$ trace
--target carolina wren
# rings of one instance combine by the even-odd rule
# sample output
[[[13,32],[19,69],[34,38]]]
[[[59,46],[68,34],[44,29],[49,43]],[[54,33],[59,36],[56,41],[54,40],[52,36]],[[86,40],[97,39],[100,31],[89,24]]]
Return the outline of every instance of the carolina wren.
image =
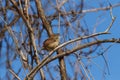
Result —
[[[57,47],[59,44],[60,38],[59,40],[60,36],[59,34],[54,34],[52,35],[47,39],[43,42],[43,49],[50,51]]]

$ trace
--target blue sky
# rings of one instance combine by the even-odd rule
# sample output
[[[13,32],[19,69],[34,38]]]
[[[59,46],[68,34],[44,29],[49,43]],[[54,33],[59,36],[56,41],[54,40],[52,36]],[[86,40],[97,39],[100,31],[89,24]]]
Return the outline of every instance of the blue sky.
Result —
[[[120,68],[119,70],[120,66],[120,44],[116,44],[116,42],[105,54],[106,59],[108,63],[110,72],[110,76],[108,73],[106,75],[105,80],[119,80],[120,78]],[[96,32],[103,32],[109,25],[112,20],[111,19],[109,11],[100,11],[96,12],[86,13],[85,17],[82,20],[81,18],[81,23],[84,23],[83,21],[86,21],[87,25],[89,25],[90,32],[92,33],[93,29],[94,28],[96,23],[99,22],[99,23],[96,29]],[[101,36],[97,37],[100,39],[111,38],[115,37],[113,38],[120,38],[120,7],[118,7],[113,9],[113,15],[116,16],[116,19],[110,31],[111,34],[109,35]],[[97,66],[93,63],[90,63],[94,66],[90,67],[90,68],[94,77],[95,80],[102,80],[103,78],[102,71],[99,69],[95,67]],[[86,5],[93,6],[90,8],[97,8],[99,7],[98,3],[103,1],[105,3],[102,5],[107,6],[109,5],[107,4],[106,0],[86,0],[84,1],[88,4]],[[93,60],[93,62],[97,63],[104,71],[105,64],[103,58],[101,57],[99,57],[91,60]],[[4,63],[1,67],[0,65],[0,78],[4,76],[6,71],[4,66],[6,65]],[[16,63],[19,63],[19,61],[15,61],[14,63],[13,61],[12,67],[16,68],[17,65],[17,67],[20,66],[18,67],[22,66]],[[120,0],[108,0],[110,1],[112,5],[119,3],[120,3]],[[6,58],[2,58],[1,60],[0,58],[0,63],[4,61],[5,59]],[[103,47],[106,47],[110,45],[104,44],[103,43]],[[68,70],[71,72],[67,72],[69,73],[73,72],[72,71],[73,70]],[[53,31],[56,32],[58,31],[54,29]],[[70,68],[69,65],[67,65],[68,67],[66,68]],[[72,74],[69,74],[69,76],[72,76]],[[94,53],[93,55],[97,54],[98,53]],[[24,75],[19,75],[23,78],[22,76]],[[87,9],[91,9],[89,8],[84,8]],[[107,70],[106,68],[105,71],[107,72]],[[67,59],[70,59],[71,55],[70,57]],[[2,50],[5,51],[5,49]],[[85,24],[81,24],[83,25]],[[62,29],[61,30],[62,32]],[[98,52],[99,54],[99,51]]]
[[[105,76],[105,80],[119,80],[120,78],[120,68],[119,70],[120,66],[120,60],[119,62],[120,58],[120,44],[116,44],[116,42],[105,54],[105,55],[107,59],[110,71],[110,75],[107,74],[106,78]],[[87,14],[85,19],[86,19],[88,24],[91,25],[89,28],[93,29],[95,22],[96,24],[96,19],[99,13],[104,13],[103,17],[102,15],[103,21],[103,23],[102,21],[98,27],[97,25],[97,30],[95,31],[99,32],[104,31],[108,25],[109,25],[111,21],[111,18],[108,10],[107,12],[102,11],[98,11],[100,12],[93,13],[89,13]],[[100,36],[99,38],[103,39],[104,38],[112,38],[112,37],[116,38],[120,38],[120,7],[116,7],[118,8],[114,8],[113,11],[113,15],[116,16],[116,19],[110,31],[111,34],[110,35]],[[95,80],[102,80],[102,74],[100,78],[100,71],[99,71],[100,70],[95,70],[96,74],[95,75]],[[96,59],[98,60],[94,60],[97,64],[102,66],[103,61],[100,59]],[[111,0],[109,1],[113,4],[120,3],[120,0]],[[92,0],[93,4],[94,6],[94,3]],[[97,71],[98,71],[98,73],[97,75]],[[101,0],[97,0],[99,1]],[[93,71],[94,73],[94,70]]]

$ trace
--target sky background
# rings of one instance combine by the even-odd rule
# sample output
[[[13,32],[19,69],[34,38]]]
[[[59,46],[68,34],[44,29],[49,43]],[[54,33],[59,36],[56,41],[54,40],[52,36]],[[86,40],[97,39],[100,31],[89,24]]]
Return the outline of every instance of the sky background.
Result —
[[[105,54],[106,57],[108,62],[110,73],[111,74],[107,74],[107,77],[106,75],[105,80],[120,80],[120,68],[119,70],[120,66],[120,44],[116,44],[116,42]],[[98,11],[100,12],[92,13],[88,13],[88,15],[86,17],[87,22],[90,26],[91,24],[90,28],[93,29],[95,22],[96,24],[96,19],[98,15],[97,13],[101,13],[102,12],[104,16],[100,18],[104,18],[103,19],[102,23],[100,20],[100,25],[98,26],[96,31],[99,31],[97,32],[105,30],[108,25],[109,25],[111,21],[111,17],[110,16],[109,11],[108,11],[104,13],[103,11]],[[113,38],[111,37],[118,38],[119,40],[120,36],[120,7],[116,7],[118,8],[114,8],[113,11],[113,15],[116,16],[116,19],[110,31],[111,35],[100,36],[99,38],[103,39],[104,38]],[[93,72],[96,71],[94,72],[98,71],[98,75],[97,73],[94,74],[95,80],[104,80],[102,77],[103,75],[100,76],[100,72],[99,70],[95,70],[95,68],[92,69],[94,69]],[[101,60],[103,59],[97,59],[93,60],[98,64],[101,65],[103,65],[101,64],[105,62]],[[120,0],[108,0],[113,4],[120,3]],[[101,1],[99,0],[93,0],[92,2],[94,3],[90,5],[98,6],[93,4],[95,4],[94,1]],[[91,0],[85,0],[86,2]],[[106,46],[105,44],[104,47]]]
[[[104,79],[104,75],[103,77],[102,72],[100,69],[96,68],[96,66],[94,63],[92,67],[90,67],[91,70],[95,80],[120,80],[120,44],[118,44],[114,43],[112,47],[105,53],[105,56],[109,66],[110,74],[107,73]],[[112,20],[111,19],[109,11],[100,11],[96,12],[86,13],[85,17],[82,20],[81,18],[81,22],[85,22],[84,21],[90,26],[88,27],[91,32],[93,31],[93,27],[94,28],[96,23],[99,22],[99,23],[96,29],[96,32],[103,32],[109,25]],[[108,39],[110,38],[114,38],[112,37],[119,39],[120,37],[120,7],[118,7],[113,9],[113,15],[116,16],[116,19],[110,31],[111,34],[110,35],[100,36],[99,35],[99,39],[108,38]],[[99,1],[103,1],[106,2],[102,5],[108,6],[107,2],[104,0],[85,0],[85,3],[88,5],[95,7],[95,8],[99,8],[99,4],[98,6]],[[105,67],[105,63],[102,57],[98,57],[97,59],[93,59],[93,63],[94,62],[103,67]],[[5,64],[4,63],[1,67],[0,65],[0,78],[4,76],[6,72]],[[110,1],[112,5],[119,3],[120,3],[120,0],[108,0]],[[19,61],[16,60],[13,65],[14,70],[16,67],[20,66]],[[110,45],[104,44],[103,47],[107,47]],[[4,62],[4,58],[2,58],[2,61],[0,58],[0,62],[1,64],[3,60]],[[68,75],[72,76],[72,74],[70,74],[70,72],[72,73],[71,69]],[[96,54],[98,53],[94,53],[93,55]],[[107,69],[105,69],[106,71],[107,72]],[[54,30],[54,31],[58,32],[55,30]],[[70,58],[69,56],[68,60]],[[100,15],[101,13],[101,17]],[[98,18],[100,19],[97,19]],[[99,54],[99,51],[98,52]]]

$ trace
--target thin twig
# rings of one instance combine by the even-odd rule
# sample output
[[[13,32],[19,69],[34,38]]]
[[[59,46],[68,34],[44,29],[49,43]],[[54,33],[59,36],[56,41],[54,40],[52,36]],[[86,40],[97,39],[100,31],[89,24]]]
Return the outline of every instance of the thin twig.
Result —
[[[105,32],[108,32],[111,28],[116,18],[116,17],[113,16],[112,12],[112,8],[113,8],[110,2],[109,1],[110,9],[110,15],[112,19],[112,21],[108,28],[107,28]]]
[[[84,65],[79,59],[79,62],[81,65],[83,69],[88,80],[90,80],[90,78],[87,71],[86,70]]]
[[[23,53],[18,43],[18,41],[12,30],[9,26],[6,25],[8,25],[6,21],[0,16],[1,20],[5,23],[5,26],[12,38],[15,43],[16,48],[17,52],[20,56],[20,59],[23,63],[23,65],[25,68],[28,67],[27,63],[27,59],[25,55]]]
[[[109,50],[108,49],[112,47],[117,41],[114,42],[114,43],[109,46],[109,47],[104,50],[105,51],[99,54],[99,56],[100,54],[103,58],[105,62],[108,72],[109,76],[110,74],[110,70],[106,59],[104,55],[105,52]]]
[[[18,76],[13,70],[9,69],[9,70],[12,74],[14,76],[19,80],[21,80]]]

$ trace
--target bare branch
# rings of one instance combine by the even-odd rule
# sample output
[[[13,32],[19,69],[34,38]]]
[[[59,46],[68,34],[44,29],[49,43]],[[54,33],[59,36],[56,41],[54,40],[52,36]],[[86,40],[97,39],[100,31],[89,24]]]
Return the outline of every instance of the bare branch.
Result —
[[[43,24],[43,26],[47,31],[48,35],[51,36],[53,34],[51,26],[46,18],[46,17],[42,8],[41,0],[35,0],[37,8],[38,14],[38,15],[41,19]]]
[[[13,70],[9,69],[9,70],[12,74],[14,76],[19,80],[22,80],[17,76],[19,75],[15,74],[15,72]]]

